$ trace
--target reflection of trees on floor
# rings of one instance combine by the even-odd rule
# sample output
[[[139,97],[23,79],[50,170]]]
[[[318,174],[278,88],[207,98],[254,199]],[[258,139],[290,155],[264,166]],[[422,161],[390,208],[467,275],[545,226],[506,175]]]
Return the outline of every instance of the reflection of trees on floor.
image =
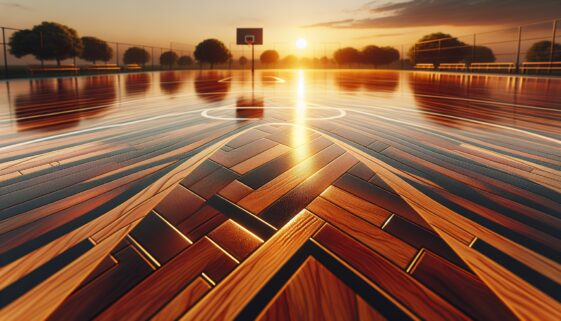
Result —
[[[221,82],[219,81],[225,78],[230,77],[230,74],[226,72],[212,71],[208,71],[202,72],[201,70],[195,77],[194,85],[197,95],[202,99],[209,102],[216,102],[221,101],[225,99],[230,89],[230,83],[223,81]]]
[[[96,116],[109,108],[116,98],[115,78],[111,76],[86,77],[81,88],[76,78],[40,79],[30,81],[29,92],[15,96],[15,113],[19,130],[41,129],[46,130],[56,130],[77,126],[81,119]]]
[[[130,73],[125,76],[125,90],[128,95],[138,95],[146,93],[150,89],[152,79],[150,74],[146,73]]]

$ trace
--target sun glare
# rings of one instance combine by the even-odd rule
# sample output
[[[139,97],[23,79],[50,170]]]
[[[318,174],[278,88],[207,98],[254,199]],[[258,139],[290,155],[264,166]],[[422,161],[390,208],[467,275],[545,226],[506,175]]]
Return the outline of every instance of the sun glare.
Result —
[[[299,49],[305,49],[307,47],[307,43],[306,39],[302,38],[299,38],[296,42],[296,47]]]

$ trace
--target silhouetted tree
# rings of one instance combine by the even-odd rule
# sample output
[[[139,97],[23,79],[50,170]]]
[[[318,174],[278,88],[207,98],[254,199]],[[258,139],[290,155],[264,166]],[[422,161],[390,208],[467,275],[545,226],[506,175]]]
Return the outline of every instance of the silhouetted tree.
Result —
[[[336,62],[340,65],[349,65],[349,66],[355,63],[359,63],[361,57],[360,53],[357,49],[350,47],[345,47],[347,48],[342,48],[337,50],[334,54],[334,58]]]
[[[540,41],[533,44],[528,50],[526,54],[526,60],[530,62],[548,62],[550,59],[551,49],[551,45],[552,45],[551,41]],[[561,44],[554,44],[554,50],[553,61],[561,61]]]
[[[193,64],[193,59],[189,56],[185,55],[178,58],[177,63],[180,66],[189,66]]]
[[[242,67],[242,68],[248,63],[248,59],[244,56],[241,56],[239,59],[239,63]]]
[[[364,48],[361,53],[363,63],[370,64],[374,66],[387,65],[396,61],[399,59],[399,52],[395,48],[389,47],[379,47],[371,45]]]
[[[410,48],[408,55],[412,59],[414,63],[432,63],[436,66],[440,63],[456,63],[462,61],[471,54],[471,47],[448,34],[440,33],[434,33],[425,36],[418,40],[414,46]]]
[[[320,58],[320,61],[323,67],[326,67],[329,63],[330,62],[328,57],[324,56]]]
[[[95,63],[99,60],[107,62],[113,57],[113,52],[112,48],[108,44],[108,43],[100,39],[93,37],[82,37],[81,40],[83,44],[83,49],[80,58]]]
[[[261,63],[270,65],[276,63],[279,59],[279,55],[277,51],[273,50],[266,50],[260,55],[260,59]]]
[[[56,60],[58,65],[60,65],[60,61],[66,59],[79,56],[83,47],[82,42],[75,30],[62,24],[51,22],[44,22],[35,26],[30,30],[28,29],[15,32],[10,39],[9,43],[10,47],[10,53],[19,58],[28,55],[32,55],[37,59],[42,60]]]
[[[495,62],[496,59],[494,54],[492,50],[488,47],[482,46],[474,46],[476,47],[472,47],[473,53],[473,60],[470,53],[469,56],[470,57],[466,57],[466,62]]]
[[[195,59],[201,63],[206,63],[210,64],[210,68],[213,70],[214,64],[227,62],[231,56],[230,52],[222,42],[216,39],[208,39],[203,41],[197,45],[194,53]]]
[[[124,63],[127,64],[138,64],[143,65],[147,63],[150,59],[150,54],[144,48],[138,47],[129,47],[125,52],[123,58]]]
[[[290,68],[293,67],[297,64],[298,60],[298,59],[296,56],[292,55],[287,55],[289,56],[284,57],[282,61],[283,66]]]
[[[161,54],[159,60],[160,58],[160,65],[164,66],[168,66],[170,69],[177,63],[178,57],[177,53],[176,53],[173,51],[166,51]]]

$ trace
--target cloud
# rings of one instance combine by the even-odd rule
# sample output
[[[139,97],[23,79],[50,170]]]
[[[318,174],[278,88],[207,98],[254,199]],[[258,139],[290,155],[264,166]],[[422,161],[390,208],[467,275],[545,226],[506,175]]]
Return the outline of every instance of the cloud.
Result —
[[[404,33],[387,33],[383,34],[378,34],[362,36],[358,37],[354,37],[353,39],[358,40],[366,39],[379,38],[392,37],[396,37],[401,36],[406,34]]]
[[[493,25],[515,25],[530,21],[535,21],[558,18],[561,8],[561,1],[556,0],[431,0],[412,0],[404,2],[388,2],[381,4],[376,1],[369,2],[357,10],[357,14],[367,15],[361,18],[354,18],[323,22],[302,26],[306,28],[316,28],[320,27],[329,28],[352,29],[417,27],[441,25],[460,26]]]
[[[11,2],[0,2],[0,7],[23,10],[30,10],[32,9],[28,7],[17,3]]]

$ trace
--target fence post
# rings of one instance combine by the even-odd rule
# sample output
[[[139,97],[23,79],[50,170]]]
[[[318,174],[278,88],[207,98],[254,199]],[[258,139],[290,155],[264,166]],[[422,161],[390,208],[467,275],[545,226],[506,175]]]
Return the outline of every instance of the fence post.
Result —
[[[437,67],[439,69],[440,62],[441,58],[441,39],[439,39],[438,42],[438,47],[437,64],[434,66],[436,71]]]
[[[554,20],[553,23],[552,39],[551,43],[550,56],[550,68],[549,68],[551,71],[551,62],[553,62],[554,55],[555,49],[554,50],[555,44],[556,34],[557,24],[557,20]]]
[[[42,54],[43,55],[44,44],[43,33],[44,32],[40,32],[40,46]],[[43,69],[44,65],[44,60],[45,59],[41,58],[41,66]]]
[[[471,61],[470,66],[471,64],[471,63],[475,62],[475,58],[476,44],[476,35],[474,32],[473,36],[473,40],[472,55]]]
[[[402,43],[401,48],[401,70],[404,70],[404,60],[405,58],[404,47]]]
[[[8,69],[7,52],[7,45],[5,35],[5,29],[6,28],[2,27],[2,38],[3,48],[4,62],[4,66],[5,78],[7,79],[9,75]]]
[[[522,30],[522,26],[519,26],[518,31],[518,43],[517,47],[516,66],[516,73],[519,74],[520,72],[520,56],[521,46]]]

